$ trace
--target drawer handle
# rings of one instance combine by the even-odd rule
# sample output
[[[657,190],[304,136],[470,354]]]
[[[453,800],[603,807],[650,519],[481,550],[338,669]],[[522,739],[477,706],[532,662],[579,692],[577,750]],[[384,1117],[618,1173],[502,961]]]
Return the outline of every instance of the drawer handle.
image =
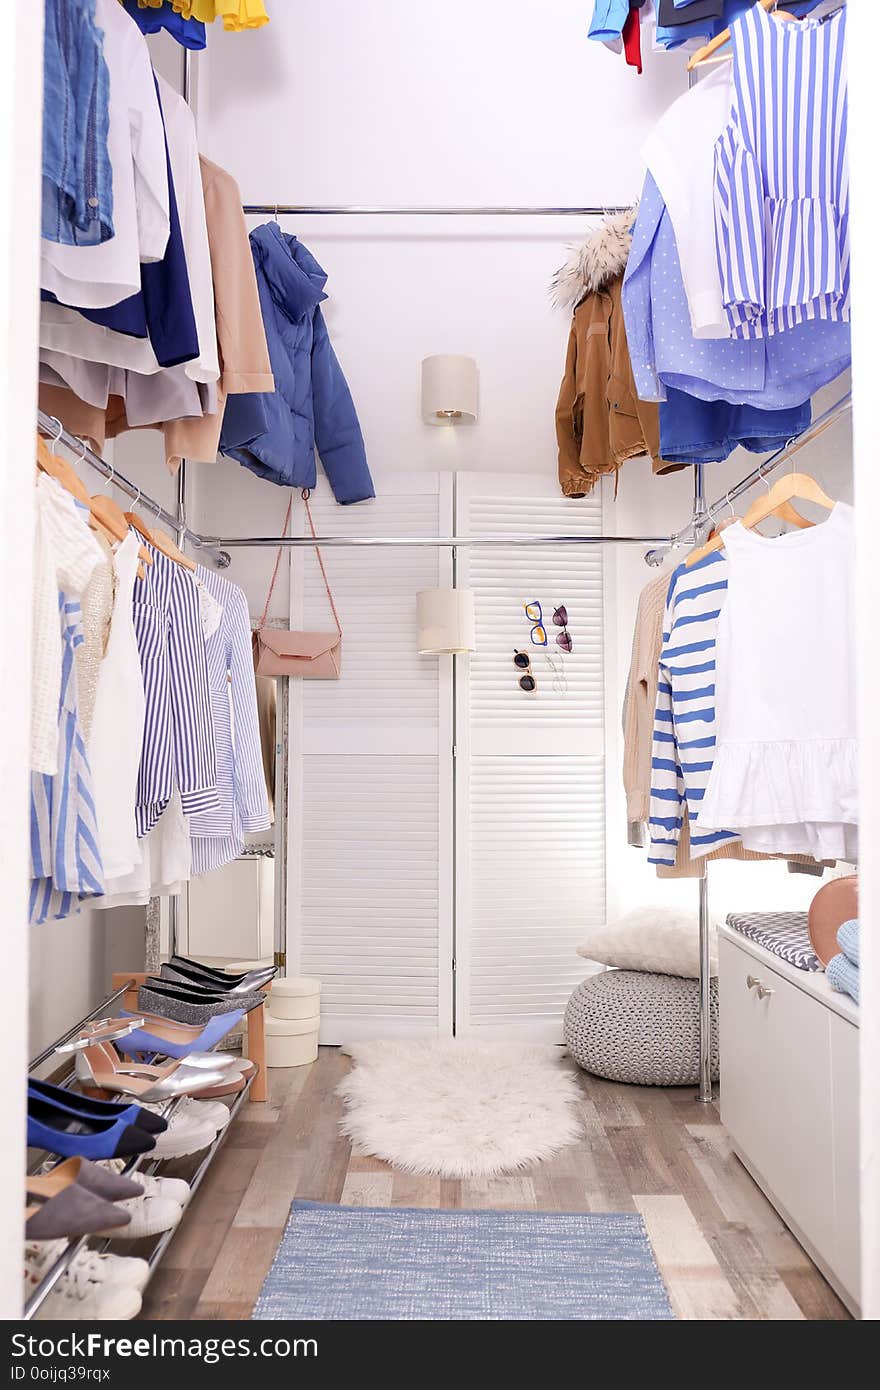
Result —
[[[761,983],[759,979],[750,974],[747,977],[747,986],[750,990],[756,987],[760,987]]]
[[[763,985],[762,983],[758,982],[757,985],[757,990],[758,998],[762,1000],[767,997],[771,996],[775,993],[774,989]]]

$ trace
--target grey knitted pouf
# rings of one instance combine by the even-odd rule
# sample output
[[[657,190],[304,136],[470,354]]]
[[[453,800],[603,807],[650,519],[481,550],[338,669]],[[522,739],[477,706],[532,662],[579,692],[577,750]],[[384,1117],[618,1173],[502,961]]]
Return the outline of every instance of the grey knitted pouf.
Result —
[[[624,970],[611,970],[586,978],[571,995],[564,1016],[564,1039],[570,1054],[581,1068],[605,1079],[642,1085],[670,1086],[694,1084],[699,1080],[699,980],[661,974]],[[718,1003],[717,980],[711,982],[712,1052],[712,1078],[718,1077]]]

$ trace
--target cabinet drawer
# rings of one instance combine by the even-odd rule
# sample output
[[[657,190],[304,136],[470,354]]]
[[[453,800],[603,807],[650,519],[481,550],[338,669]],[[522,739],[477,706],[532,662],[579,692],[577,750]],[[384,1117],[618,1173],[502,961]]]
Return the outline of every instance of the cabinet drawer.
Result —
[[[816,1250],[832,1252],[835,1246],[834,1177],[831,1065],[831,1014],[823,1005],[723,936],[720,942],[720,1046],[722,1119],[740,1148]],[[760,981],[765,997],[749,979]]]

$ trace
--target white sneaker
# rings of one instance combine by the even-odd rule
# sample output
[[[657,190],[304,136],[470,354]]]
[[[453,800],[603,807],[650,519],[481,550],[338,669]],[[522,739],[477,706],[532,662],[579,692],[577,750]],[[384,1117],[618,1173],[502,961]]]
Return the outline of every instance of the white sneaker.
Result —
[[[204,1100],[193,1097],[185,1097],[180,1103],[180,1109],[189,1114],[200,1117],[214,1124],[215,1132],[219,1132],[229,1124],[231,1118],[230,1109],[220,1100]]]
[[[155,1136],[156,1142],[155,1147],[150,1153],[150,1159],[185,1157],[208,1147],[214,1140],[218,1131],[216,1125],[208,1119],[181,1108],[170,1117],[167,1130]]]
[[[153,1175],[149,1175],[136,1171],[131,1176],[131,1180],[142,1186],[146,1196],[169,1200],[175,1203],[182,1209],[187,1205],[190,1197],[190,1185],[182,1179],[169,1178]]]
[[[182,1207],[171,1199],[145,1193],[143,1196],[116,1202],[116,1206],[129,1213],[131,1217],[131,1222],[121,1229],[103,1231],[95,1234],[114,1237],[118,1239],[133,1240],[163,1233],[176,1227],[182,1217]]]
[[[169,1122],[169,1126],[179,1117],[184,1115],[201,1123],[212,1123],[215,1135],[229,1123],[231,1116],[229,1108],[221,1101],[200,1099],[187,1096],[179,1099],[176,1105],[173,1118]],[[161,1113],[162,1103],[150,1103],[142,1107]],[[158,1135],[156,1149],[152,1151],[151,1158],[160,1154],[160,1146],[163,1135]]]
[[[135,1284],[131,1276],[143,1279],[143,1270],[126,1270],[129,1281],[119,1278],[119,1266],[144,1266],[146,1261],[100,1257],[89,1251],[82,1251],[74,1260],[49,1293],[35,1315],[35,1320],[79,1320],[102,1321],[129,1320],[135,1318],[141,1310],[142,1302],[140,1290],[146,1282]],[[25,1298],[30,1297],[66,1245],[64,1241],[28,1242],[25,1246]]]
[[[146,1260],[134,1257],[121,1256],[110,1253],[99,1253],[88,1249],[83,1251],[76,1257],[75,1264],[80,1260],[88,1260],[100,1274],[101,1279],[107,1283],[118,1283],[135,1289],[138,1293],[142,1293],[150,1279],[150,1266]]]

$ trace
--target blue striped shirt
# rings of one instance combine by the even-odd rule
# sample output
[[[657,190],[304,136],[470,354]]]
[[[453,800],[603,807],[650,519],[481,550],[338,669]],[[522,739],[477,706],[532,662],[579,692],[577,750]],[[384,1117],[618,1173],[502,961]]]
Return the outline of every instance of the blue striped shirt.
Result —
[[[694,825],[713,765],[716,740],[715,677],[715,653],[718,621],[727,590],[728,562],[723,552],[714,552],[688,569],[683,563],[671,575],[665,610],[658,676],[658,693],[653,740],[649,830],[651,842],[649,863],[673,867],[684,817],[689,819],[691,858],[699,858],[740,837],[726,830],[700,833]]]
[[[60,638],[62,646],[62,673],[58,725],[58,769],[54,775],[31,774],[30,826],[31,832],[31,883],[28,918],[33,925],[61,919],[78,912],[83,901],[104,894],[104,875],[98,839],[97,821],[90,768],[78,712],[75,649],[83,643],[80,603],[59,593]]]
[[[133,618],[141,664],[146,704],[144,735],[136,794],[137,836],[144,837],[158,821],[177,786],[185,815],[193,815],[217,806],[215,743],[208,683],[205,642],[202,630],[197,587],[187,571],[149,545],[154,562],[135,583]]]
[[[732,25],[734,96],[730,124],[716,145],[715,205],[717,250],[724,303],[733,336],[747,338],[777,333],[811,319],[848,320],[850,311],[849,200],[847,152],[846,8],[825,19],[782,24],[756,3]]]
[[[262,759],[252,652],[251,628],[247,600],[241,588],[200,565],[196,576],[223,610],[219,626],[206,640],[208,675],[216,743],[218,806],[190,818],[194,873],[200,874],[237,858],[243,847],[243,832],[266,830],[271,825]]]

